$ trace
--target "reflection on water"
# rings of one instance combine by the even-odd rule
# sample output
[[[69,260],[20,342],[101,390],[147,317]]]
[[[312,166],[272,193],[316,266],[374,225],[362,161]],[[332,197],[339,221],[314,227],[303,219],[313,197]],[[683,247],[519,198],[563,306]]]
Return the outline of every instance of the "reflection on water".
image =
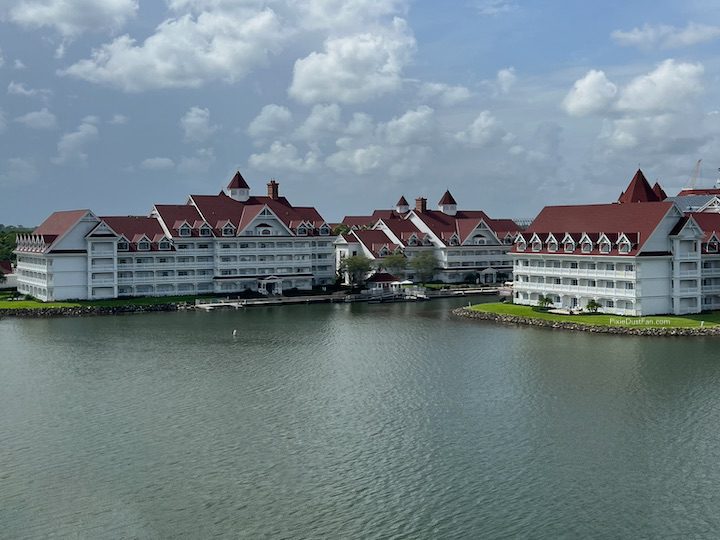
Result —
[[[450,318],[449,310],[467,298],[417,304],[369,305],[316,305],[223,312],[155,314],[92,318],[0,321],[0,536],[11,538],[64,537],[98,538],[229,537],[436,538],[459,537],[715,537],[720,527],[719,357],[714,339],[663,339],[594,335],[492,325]]]

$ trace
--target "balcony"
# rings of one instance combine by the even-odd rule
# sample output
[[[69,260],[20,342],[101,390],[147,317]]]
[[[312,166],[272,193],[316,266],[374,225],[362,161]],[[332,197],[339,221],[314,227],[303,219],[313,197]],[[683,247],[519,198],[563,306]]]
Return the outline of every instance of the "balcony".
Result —
[[[112,285],[111,286],[115,284],[115,280],[111,278],[103,278],[99,279],[92,279],[91,282],[91,286],[110,285]]]
[[[577,285],[551,284],[543,283],[521,282],[515,281],[514,286],[515,290],[529,291],[542,293],[551,292],[562,294],[583,294],[593,296],[606,296],[616,298],[634,298],[640,294],[640,289],[628,289],[601,287],[593,287]]]
[[[636,271],[616,270],[609,270],[578,268],[546,267],[522,266],[514,266],[515,273],[532,275],[560,277],[562,276],[585,277],[592,279],[601,278],[621,278],[634,280],[636,277]]]

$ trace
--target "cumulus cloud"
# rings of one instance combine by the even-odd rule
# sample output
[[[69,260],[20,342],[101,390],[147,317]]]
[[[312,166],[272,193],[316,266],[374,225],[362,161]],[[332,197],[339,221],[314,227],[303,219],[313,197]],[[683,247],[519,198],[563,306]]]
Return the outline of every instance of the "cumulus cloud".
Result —
[[[138,9],[138,0],[104,0],[100,1],[84,0],[9,0],[9,4],[6,8],[8,20],[24,27],[31,28],[51,27],[65,37],[72,37],[87,31],[96,31],[115,30],[120,28],[130,19],[135,16]]]
[[[305,0],[297,3],[299,14],[300,25],[304,28],[311,30],[329,30],[337,31],[341,29],[364,27],[385,17],[403,13],[407,10],[408,0]]]
[[[563,102],[563,107],[568,114],[575,116],[581,116],[601,112],[607,109],[617,94],[617,86],[608,80],[604,72],[597,70],[590,70],[585,76],[574,83],[573,87],[566,96]]]
[[[671,58],[658,65],[656,69],[649,73],[633,79],[622,91],[616,107],[621,110],[644,111],[659,111],[682,108],[688,99],[703,93],[702,76],[704,72],[703,64],[677,63]]]
[[[172,159],[164,157],[155,157],[151,158],[144,159],[140,164],[140,168],[142,169],[155,171],[171,169],[175,167],[175,163]]]
[[[8,85],[7,92],[10,95],[15,95],[27,97],[40,97],[45,99],[51,95],[52,91],[48,89],[35,89],[27,87],[24,83],[16,83],[15,81],[11,81]]]
[[[185,140],[192,142],[201,142],[206,140],[215,132],[219,129],[219,126],[210,124],[210,113],[207,108],[191,107],[180,120],[180,125],[183,131]]]
[[[99,132],[92,117],[84,119],[75,131],[63,134],[57,144],[57,156],[52,159],[52,162],[59,165],[76,164],[83,166],[86,165],[88,156],[85,150],[88,145],[98,139]]]
[[[391,27],[363,33],[326,39],[323,52],[315,52],[295,62],[289,95],[300,102],[307,103],[327,102],[358,103],[396,91],[401,87],[403,70],[413,54],[416,44],[404,20],[395,18]]]
[[[2,169],[0,169],[0,187],[9,188],[30,184],[36,180],[38,176],[38,172],[35,165],[32,161],[25,159],[16,157],[4,160]]]
[[[267,152],[252,154],[249,159],[250,165],[257,169],[270,171],[279,169],[288,170],[299,172],[308,172],[316,169],[318,165],[318,157],[316,153],[312,151],[308,151],[304,156],[300,155],[298,149],[292,144],[284,144],[279,141],[274,141]]]
[[[496,119],[489,111],[485,110],[480,113],[475,119],[466,129],[455,134],[455,139],[459,142],[467,146],[476,147],[482,147],[501,140],[506,134],[505,130],[501,127]]]
[[[57,128],[57,117],[46,108],[40,109],[42,110],[30,112],[24,115],[17,117],[15,121],[23,124],[28,128],[40,130],[51,130]]]
[[[499,70],[497,74],[497,83],[499,91],[503,94],[507,94],[517,81],[517,77],[514,67],[510,67]]]
[[[259,114],[251,121],[247,129],[247,134],[254,138],[259,139],[281,132],[286,131],[292,123],[292,113],[285,107],[274,104],[270,104],[263,107]]]
[[[437,126],[434,110],[427,106],[421,106],[414,110],[408,111],[401,116],[393,119],[386,123],[381,129],[385,136],[385,140],[390,144],[395,145],[399,145],[429,142],[436,132]]]
[[[26,69],[26,67],[24,63],[19,59],[15,59],[13,65],[15,70],[22,70]]]
[[[250,70],[266,62],[270,55],[279,51],[284,41],[284,31],[276,14],[270,9],[255,10],[239,7],[232,9],[204,11],[197,15],[188,14],[165,21],[140,45],[128,35],[123,35],[93,51],[91,58],[81,60],[60,73],[91,82],[115,87],[130,92],[171,88],[198,87],[212,81],[236,82],[246,76]]]
[[[421,85],[419,92],[419,97],[424,100],[435,99],[443,106],[452,106],[467,100],[473,95],[469,89],[463,86],[452,86],[447,84],[434,82],[428,82]]]
[[[633,46],[647,50],[659,48],[669,49],[685,47],[712,41],[720,38],[720,26],[712,26],[690,22],[685,28],[678,28],[668,25],[656,25],[646,24],[641,27],[636,27],[628,31],[616,30],[611,33],[611,38],[618,44],[622,46]]]
[[[300,126],[294,132],[293,137],[311,143],[316,142],[324,136],[330,134],[338,132],[341,128],[341,108],[336,104],[328,105],[315,105],[308,116]]]

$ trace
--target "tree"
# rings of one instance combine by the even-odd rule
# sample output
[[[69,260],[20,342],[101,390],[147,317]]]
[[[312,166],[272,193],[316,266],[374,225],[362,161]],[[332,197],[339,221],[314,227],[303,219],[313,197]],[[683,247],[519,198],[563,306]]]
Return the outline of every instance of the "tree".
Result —
[[[598,309],[603,306],[594,299],[592,299],[587,302],[586,307],[587,310],[593,313],[597,313]]]
[[[550,296],[546,296],[546,295],[541,294],[538,298],[538,306],[543,308],[547,308],[553,306],[553,302]]]
[[[433,251],[427,250],[429,251],[420,251],[413,257],[410,263],[411,268],[414,270],[421,282],[425,282],[431,280],[435,273],[435,271],[438,266],[438,261]]]
[[[342,258],[339,267],[339,272],[348,274],[351,285],[358,285],[363,283],[365,275],[372,269],[371,261],[366,256],[359,255]]]
[[[382,258],[379,262],[379,267],[384,269],[391,273],[395,274],[401,272],[405,270],[407,266],[407,260],[405,256],[401,253],[394,253]]]
[[[333,228],[333,234],[337,236],[342,234],[346,234],[350,232],[352,230],[351,229],[348,225],[340,223]]]

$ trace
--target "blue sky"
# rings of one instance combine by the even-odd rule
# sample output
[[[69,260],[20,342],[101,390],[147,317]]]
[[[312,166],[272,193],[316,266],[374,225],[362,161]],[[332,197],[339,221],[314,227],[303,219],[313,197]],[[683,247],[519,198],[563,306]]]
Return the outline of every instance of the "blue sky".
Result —
[[[533,217],[543,205],[614,200],[640,164],[650,180],[659,179],[669,193],[684,187],[697,159],[704,159],[700,183],[714,184],[720,164],[720,5],[716,2],[603,2],[476,0],[449,2],[397,0],[168,0],[159,3],[142,0],[5,0],[0,7],[0,223],[36,224],[55,209],[90,208],[100,214],[145,214],[154,203],[183,202],[189,193],[217,193],[239,167],[255,192],[263,192],[270,177],[279,180],[281,192],[296,204],[315,205],[328,220],[392,205],[402,193],[410,200],[424,194],[432,205],[448,187],[463,208],[483,209],[495,217]]]

